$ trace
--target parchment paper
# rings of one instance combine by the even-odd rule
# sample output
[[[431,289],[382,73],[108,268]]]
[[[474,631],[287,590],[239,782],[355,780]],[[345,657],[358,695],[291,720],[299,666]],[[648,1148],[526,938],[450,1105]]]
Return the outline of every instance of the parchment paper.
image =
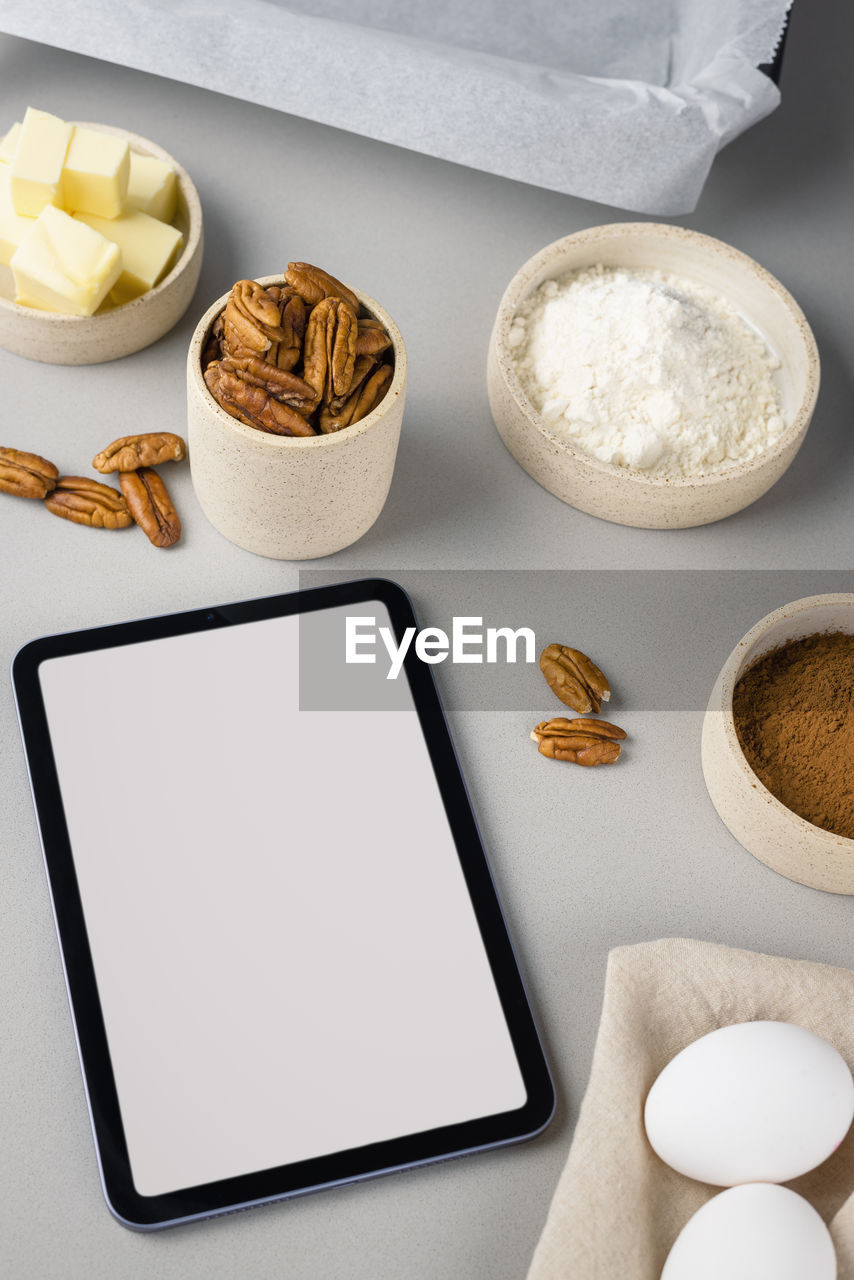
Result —
[[[526,6],[506,0],[346,0],[139,0],[123,5],[111,0],[2,0],[0,31],[200,86],[496,174],[635,211],[673,215],[693,210],[717,150],[779,105],[779,90],[757,67],[772,60],[791,0],[586,0],[545,0]]]

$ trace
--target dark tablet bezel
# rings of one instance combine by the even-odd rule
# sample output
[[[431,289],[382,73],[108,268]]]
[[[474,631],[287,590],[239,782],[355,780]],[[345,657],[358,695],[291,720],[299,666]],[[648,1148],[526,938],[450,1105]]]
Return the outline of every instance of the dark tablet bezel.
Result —
[[[134,1187],[96,981],[39,679],[39,665],[48,659],[312,611],[379,601],[387,607],[398,643],[407,627],[417,626],[410,599],[398,585],[382,578],[363,580],[42,638],[25,645],[13,660],[12,677],[103,1186],[109,1208],[124,1225],[145,1230],[227,1212],[530,1138],[545,1129],[554,1112],[554,1089],[499,904],[478,829],[430,668],[409,649],[404,666],[526,1090],[527,1102],[519,1109],[156,1196],[141,1196]]]

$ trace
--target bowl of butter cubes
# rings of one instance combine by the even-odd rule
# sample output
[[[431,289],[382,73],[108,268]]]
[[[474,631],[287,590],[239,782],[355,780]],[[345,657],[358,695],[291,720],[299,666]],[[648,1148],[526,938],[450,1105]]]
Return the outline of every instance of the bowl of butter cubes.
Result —
[[[198,282],[203,252],[202,212],[196,188],[183,168],[158,145],[124,130],[100,124],[72,123],[38,109],[28,108],[21,121],[14,123],[0,142],[0,346],[19,355],[51,364],[80,365],[110,361],[142,349],[168,332],[187,310]]]

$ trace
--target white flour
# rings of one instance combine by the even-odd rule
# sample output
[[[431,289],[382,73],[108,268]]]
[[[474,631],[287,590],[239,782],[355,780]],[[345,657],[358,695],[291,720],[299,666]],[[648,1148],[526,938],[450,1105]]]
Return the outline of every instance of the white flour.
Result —
[[[707,286],[660,272],[596,267],[557,281],[547,281],[519,308],[509,335],[522,385],[552,431],[602,460],[653,474],[676,476],[718,472],[764,451],[784,430],[779,396],[772,375],[780,362],[726,300]]]

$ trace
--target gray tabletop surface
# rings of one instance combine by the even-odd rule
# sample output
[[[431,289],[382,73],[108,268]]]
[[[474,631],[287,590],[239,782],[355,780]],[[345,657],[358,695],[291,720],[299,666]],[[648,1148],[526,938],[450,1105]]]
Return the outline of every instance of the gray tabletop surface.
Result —
[[[701,712],[716,672],[739,637],[767,610],[813,591],[852,586],[854,493],[854,290],[852,243],[854,102],[849,69],[854,13],[839,0],[795,14],[784,66],[782,107],[720,154],[696,213],[678,222],[722,238],[755,257],[791,289],[814,327],[822,358],[822,386],[813,426],[791,470],[762,501],[720,524],[678,532],[648,532],[606,524],[563,505],[520,471],[493,429],[485,394],[485,350],[496,305],[510,276],[536,249],[571,231],[632,215],[475,172],[204,91],[16,39],[0,37],[0,122],[12,122],[29,103],[65,116],[121,125],[161,143],[190,169],[202,197],[207,245],[199,291],[184,320],[158,344],[125,360],[85,369],[38,365],[0,351],[4,443],[43,454],[74,473],[115,435],[185,427],[184,356],[197,316],[237,278],[274,272],[291,257],[320,263],[383,302],[405,335],[410,359],[409,397],[392,493],[377,524],[357,545],[310,567],[261,559],[232,546],[210,527],[195,501],[188,467],[169,472],[186,535],[168,554],[154,550],[140,534],[107,534],[53,519],[36,503],[0,500],[0,664],[6,669],[19,645],[41,634],[289,590],[330,577],[380,572],[408,584],[424,622],[443,622],[455,611],[534,628],[543,642],[574,637],[609,669],[633,744],[614,770],[570,771],[539,759],[526,732],[551,707],[535,668],[465,674],[436,668],[464,768],[557,1083],[558,1115],[544,1136],[528,1144],[153,1236],[132,1234],[112,1220],[102,1200],[10,683],[0,680],[0,848],[3,852],[0,945],[0,1271],[14,1280],[262,1280],[522,1280],[569,1146],[590,1068],[609,948],[676,934],[847,966],[852,963],[852,904],[780,879],[745,854],[719,822],[705,792],[698,758]]]

